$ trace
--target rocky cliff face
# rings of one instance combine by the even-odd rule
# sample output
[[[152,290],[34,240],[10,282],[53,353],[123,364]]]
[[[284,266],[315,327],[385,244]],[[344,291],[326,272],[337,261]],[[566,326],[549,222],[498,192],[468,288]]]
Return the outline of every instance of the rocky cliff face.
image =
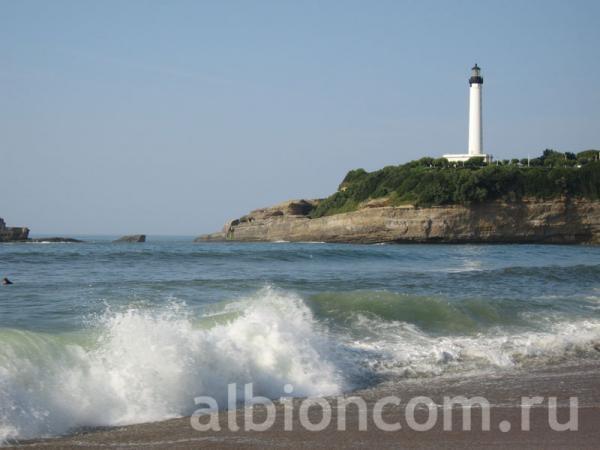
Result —
[[[377,243],[381,242],[398,243],[428,243],[432,242],[449,243],[581,243],[600,244],[600,202],[574,199],[562,199],[547,201],[530,199],[517,202],[494,202],[469,206],[454,205],[425,208],[410,206],[387,206],[385,201],[370,202],[357,211],[312,219],[307,215],[319,200],[308,201],[304,200],[286,202],[273,207],[256,210],[241,218],[227,223],[221,232],[200,236],[195,241],[221,240],[244,241],[311,241],[357,243]]]
[[[29,229],[25,227],[6,227],[4,220],[0,217],[0,242],[22,241],[27,240],[29,233]]]

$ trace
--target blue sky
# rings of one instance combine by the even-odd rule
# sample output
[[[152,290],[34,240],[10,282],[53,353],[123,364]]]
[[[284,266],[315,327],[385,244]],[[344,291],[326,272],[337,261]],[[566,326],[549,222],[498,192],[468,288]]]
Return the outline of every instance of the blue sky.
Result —
[[[321,197],[331,194],[348,170],[360,167],[371,170],[425,156],[467,150],[468,71],[475,61],[484,69],[484,149],[498,158],[533,156],[547,147],[571,152],[600,146],[600,2],[590,1],[250,1],[0,1],[0,215],[11,225],[27,225],[37,234],[101,233],[196,234],[219,229],[224,221],[253,209],[291,198]]]

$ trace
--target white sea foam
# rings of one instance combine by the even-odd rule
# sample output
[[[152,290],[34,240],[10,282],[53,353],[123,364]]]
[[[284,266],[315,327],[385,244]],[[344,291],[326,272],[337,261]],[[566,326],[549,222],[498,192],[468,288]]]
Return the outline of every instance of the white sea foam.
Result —
[[[459,371],[464,372],[498,368],[508,368],[538,363],[545,363],[583,354],[598,356],[593,346],[600,341],[600,321],[582,320],[571,322],[552,322],[545,331],[529,331],[510,333],[501,328],[492,329],[487,332],[474,335],[452,336],[432,336],[424,332],[414,325],[395,321],[383,322],[362,316],[360,326],[367,330],[371,338],[351,341],[348,345],[365,354],[365,362],[380,374],[396,376],[424,376],[439,375],[449,371]]]
[[[191,413],[194,409],[193,398],[199,395],[212,395],[224,408],[227,384],[254,382],[254,394],[275,398],[283,394],[283,385],[292,383],[296,395],[326,395],[338,393],[344,388],[341,378],[327,358],[327,339],[317,330],[311,312],[298,298],[266,289],[256,296],[243,302],[244,309],[238,317],[229,322],[206,329],[197,329],[181,305],[173,305],[160,311],[131,309],[116,313],[108,313],[98,321],[98,337],[91,346],[70,342],[65,337],[3,329],[0,344],[0,439],[8,439],[60,434],[79,426],[115,425],[159,420]]]
[[[81,426],[118,425],[159,420],[191,413],[194,409],[193,398],[199,395],[212,395],[223,409],[226,405],[227,384],[254,382],[254,394],[278,399],[285,384],[291,383],[297,396],[334,395],[363,382],[362,376],[429,376],[454,371],[464,372],[499,367],[507,368],[539,361],[545,362],[587,352],[597,356],[592,344],[600,341],[600,320],[561,321],[557,318],[541,323],[539,331],[517,331],[496,327],[476,335],[431,335],[411,324],[357,313],[342,326],[325,327],[331,316],[316,317],[301,299],[293,294],[266,288],[249,298],[225,303],[198,320],[185,305],[173,302],[161,309],[150,309],[139,306],[115,312],[108,311],[94,322],[87,335],[55,335],[7,329],[0,330],[0,439],[23,438],[64,433]]]

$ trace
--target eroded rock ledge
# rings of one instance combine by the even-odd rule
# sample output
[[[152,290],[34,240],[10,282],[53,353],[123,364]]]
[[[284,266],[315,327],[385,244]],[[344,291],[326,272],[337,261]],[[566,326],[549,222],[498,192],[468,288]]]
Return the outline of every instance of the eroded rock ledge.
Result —
[[[320,200],[306,200],[288,201],[272,207],[259,209],[236,220],[228,221],[220,232],[199,236],[195,241],[308,241],[350,243],[434,243],[545,243],[568,244],[579,243],[600,244],[600,202],[587,200],[563,198],[554,200],[527,199],[516,202],[492,202],[468,206],[452,205],[423,208],[412,206],[388,206],[385,199],[368,203],[356,211],[312,219],[308,215]]]

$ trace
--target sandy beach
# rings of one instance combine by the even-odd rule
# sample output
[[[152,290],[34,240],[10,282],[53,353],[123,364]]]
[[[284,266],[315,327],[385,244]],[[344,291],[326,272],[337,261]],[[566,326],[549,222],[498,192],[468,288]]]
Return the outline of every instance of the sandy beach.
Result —
[[[528,448],[532,449],[569,448],[577,449],[592,448],[600,441],[600,385],[598,377],[600,366],[599,362],[591,361],[586,363],[542,367],[524,372],[488,373],[466,378],[449,376],[384,384],[352,394],[364,399],[368,408],[367,431],[359,431],[359,416],[355,407],[346,409],[346,431],[337,431],[338,410],[333,406],[331,424],[322,431],[308,432],[298,420],[301,399],[294,399],[292,431],[284,431],[283,407],[281,403],[276,404],[277,417],[273,426],[266,431],[233,431],[229,430],[227,412],[220,412],[218,419],[221,431],[198,432],[191,427],[189,417],[157,422],[98,430],[88,430],[66,437],[20,442],[11,448],[49,448],[64,449],[87,448],[122,448],[133,449],[156,448],[188,449],[201,447],[218,448],[405,448]],[[483,431],[481,409],[473,407],[471,431],[463,430],[461,409],[453,409],[451,431],[444,430],[442,415],[447,413],[439,406],[436,424],[429,431],[416,431],[406,424],[406,401],[417,396],[428,396],[438,405],[442,405],[444,396],[484,396],[490,403],[490,431]],[[549,424],[550,411],[547,398],[556,397],[558,422],[563,424],[569,420],[569,397],[577,397],[578,401],[576,431],[554,431]],[[396,431],[382,431],[374,424],[372,411],[377,400],[390,395],[402,398],[402,405],[384,408],[382,418],[388,424],[399,423],[402,428]],[[545,399],[542,404],[531,409],[529,432],[521,430],[522,413],[521,400],[523,396],[540,396]],[[414,417],[417,423],[426,423],[429,411],[423,406],[415,410]],[[256,406],[253,411],[255,423],[259,423],[266,417],[264,408]],[[308,412],[311,423],[319,423],[321,411],[311,407]],[[244,408],[236,410],[236,423],[244,424]],[[511,424],[509,432],[500,430],[505,426],[506,421]]]

